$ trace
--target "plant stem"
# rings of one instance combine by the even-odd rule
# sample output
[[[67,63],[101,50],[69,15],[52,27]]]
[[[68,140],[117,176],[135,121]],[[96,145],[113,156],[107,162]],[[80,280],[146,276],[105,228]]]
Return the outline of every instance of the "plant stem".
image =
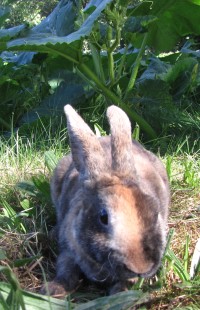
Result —
[[[140,127],[148,133],[151,138],[156,138],[156,134],[155,132],[149,124],[140,116],[134,111],[131,109],[118,97],[109,89],[108,89],[106,85],[104,85],[92,71],[83,63],[82,63],[77,66],[78,70],[79,70],[96,84],[99,89],[105,96],[111,100],[113,104],[120,106],[129,116],[132,120],[138,123]]]
[[[103,67],[100,55],[100,53],[93,43],[89,42],[89,46],[91,51],[92,56],[95,69],[97,75],[104,84],[105,82],[105,78],[104,74]]]
[[[67,53],[65,53],[60,51],[56,51],[56,53],[53,49],[53,48],[48,47],[46,52],[53,55],[59,55],[65,58],[73,63],[78,64],[79,62],[79,60],[74,58],[75,57],[70,56],[69,50]],[[72,51],[75,50],[77,53],[78,54],[77,50],[74,49],[72,49]]]
[[[112,52],[108,51],[107,54],[108,52],[108,67],[109,75],[110,83],[108,83],[112,85],[114,82],[114,63],[113,56]]]
[[[136,59],[132,73],[126,90],[125,93],[124,99],[126,99],[129,93],[134,86],[135,84],[135,82],[139,68],[142,57],[145,50],[147,40],[148,36],[148,32],[147,32],[144,37],[141,47]]]
[[[122,74],[123,67],[125,63],[127,53],[128,49],[128,46],[126,46],[124,52],[124,54],[122,55],[120,63],[118,69],[116,80],[118,81],[120,78]]]
[[[184,267],[186,273],[188,270],[188,266],[189,252],[189,235],[187,235],[186,238],[185,248],[184,251],[185,249],[184,254]]]
[[[108,70],[110,82],[111,85],[114,81],[114,64],[113,55],[113,51],[110,45],[112,38],[112,29],[110,25],[109,24],[107,31],[107,45],[106,43],[107,47],[108,61]]]
[[[113,44],[113,45],[110,46],[107,51],[108,55],[108,61],[109,73],[110,81],[109,85],[113,85],[115,81],[114,68],[114,63],[113,52],[118,45],[119,45],[121,36],[121,29],[117,23],[116,26],[116,38]],[[109,33],[108,38],[109,42],[107,43],[109,44],[112,37],[109,38],[109,34],[111,37],[111,33],[107,32]],[[109,31],[112,31],[112,29],[110,28],[111,30]]]

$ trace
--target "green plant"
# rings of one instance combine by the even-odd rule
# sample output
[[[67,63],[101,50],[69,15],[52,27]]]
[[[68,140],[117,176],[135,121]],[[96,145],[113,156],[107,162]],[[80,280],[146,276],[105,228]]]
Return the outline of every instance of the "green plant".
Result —
[[[184,172],[183,179],[184,183],[192,188],[195,188],[197,183],[199,183],[198,171],[196,165],[197,167],[197,162],[193,160],[190,158],[186,158],[183,163],[184,168]]]
[[[170,184],[172,180],[172,170],[173,156],[168,155],[166,159],[166,169],[169,180]]]
[[[10,309],[20,309],[24,310],[26,309],[21,290],[18,282],[14,274],[11,270],[10,268],[0,266],[0,272],[4,272],[7,276],[9,280],[9,282],[12,288],[8,293],[6,297],[6,299],[2,291],[0,291],[0,303],[3,309],[7,310]]]
[[[181,280],[184,281],[189,281],[190,278],[189,275],[188,271],[186,270],[184,265],[177,257],[172,250],[168,248],[166,253],[165,256],[166,259],[169,263],[169,269],[172,268],[176,275],[178,275]]]
[[[125,1],[119,0],[114,3],[110,0],[92,1],[83,7],[80,0],[76,4],[69,0],[67,4],[61,1],[47,20],[42,21],[40,25],[34,27],[29,35],[18,34],[22,37],[2,45],[2,49],[28,51],[32,51],[49,54],[48,65],[56,61],[57,68],[64,68],[69,71],[74,71],[89,85],[76,91],[75,103],[79,100],[82,95],[81,106],[96,98],[96,92],[92,92],[92,88],[104,96],[104,105],[113,103],[122,107],[128,114],[132,121],[137,122],[141,129],[147,133],[150,137],[155,138],[158,132],[164,129],[182,126],[188,119],[174,102],[182,99],[185,93],[194,92],[198,84],[199,75],[197,54],[193,53],[189,45],[187,50],[164,57],[159,52],[172,50],[179,39],[187,34],[193,34],[197,35],[200,31],[197,21],[200,7],[196,1],[183,0],[180,7],[179,1],[161,1],[155,0],[151,2],[143,1]],[[50,18],[55,18],[58,8],[63,8],[66,15],[70,16],[68,24],[64,23],[64,15],[60,22],[62,35],[59,35],[59,29],[55,28],[57,36],[52,36],[51,30],[44,37],[43,30],[48,24]],[[157,57],[148,51],[147,47],[154,50]],[[192,129],[197,125],[192,122],[188,124]],[[3,36],[3,43],[10,38]],[[47,112],[47,102],[43,107]],[[75,85],[69,86],[68,91]],[[139,50],[132,48],[137,46]],[[166,28],[166,24],[171,25]],[[123,43],[123,48],[119,45]]]
[[[172,239],[175,230],[171,230],[169,237],[168,243],[166,248],[166,252],[164,257],[164,261],[167,261],[169,265],[167,270],[173,269],[173,272],[178,276],[185,286],[190,285],[192,288],[193,283],[198,282],[199,284],[200,278],[198,274],[198,269],[197,269],[193,278],[192,280],[191,277],[189,273],[189,250],[190,240],[188,235],[186,235],[185,240],[185,242],[183,256],[182,260],[181,260],[177,257],[172,249],[170,249],[170,243]]]
[[[0,124],[0,128],[9,131],[11,131],[12,126],[17,127],[15,126],[19,123],[19,119],[28,111],[36,107],[43,97],[48,94],[49,88],[47,84],[44,80],[44,68],[39,64],[35,63],[25,65],[23,59],[17,63],[16,62],[13,55],[13,59],[7,60],[5,56],[3,61],[0,57],[0,105],[1,111]],[[13,60],[13,63],[9,62]]]
[[[9,275],[10,285],[4,283],[0,283],[0,294],[1,298],[0,303],[5,310],[9,309],[28,309],[29,307],[32,309],[49,309],[54,310],[61,309],[59,310],[66,309],[82,310],[99,309],[105,310],[109,308],[113,310],[117,308],[118,309],[128,309],[129,307],[142,305],[144,302],[148,300],[148,294],[144,294],[139,291],[131,291],[119,293],[115,295],[107,297],[102,297],[92,301],[87,302],[80,304],[76,304],[70,300],[70,297],[65,300],[60,300],[58,299],[29,292],[26,292],[20,289],[19,284],[17,280],[12,272],[9,268],[0,269],[1,273],[3,271]]]
[[[9,284],[2,282],[0,284],[0,304],[4,310],[12,310],[16,309],[16,310],[20,309],[24,310],[29,307],[32,309],[68,309],[67,302],[65,301],[61,301],[57,299],[43,296],[31,293],[25,292],[21,289],[18,281],[15,275],[9,267],[0,267],[0,272],[6,274],[9,281]]]
[[[2,213],[0,216],[0,220],[2,228],[4,227],[5,228],[11,230],[9,231],[14,231],[26,233],[28,231],[27,230],[23,222],[23,218],[31,215],[33,207],[30,208],[29,206],[29,202],[27,201],[22,201],[21,205],[22,207],[22,211],[18,212],[14,210],[14,208],[5,201],[3,201],[5,200],[1,201],[2,209]]]

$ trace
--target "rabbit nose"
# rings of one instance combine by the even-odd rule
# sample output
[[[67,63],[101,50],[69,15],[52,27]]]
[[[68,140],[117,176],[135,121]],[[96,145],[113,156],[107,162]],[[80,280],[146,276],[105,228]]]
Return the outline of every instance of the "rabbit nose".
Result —
[[[154,270],[154,264],[153,262],[143,261],[141,259],[141,262],[135,261],[126,263],[126,267],[131,271],[135,273],[137,275],[142,275],[142,276],[146,274],[149,274],[152,270],[153,268]]]
[[[138,274],[138,278],[139,277],[147,278],[152,276],[155,275],[155,274],[157,271],[160,265],[161,264],[156,263],[154,264],[153,265],[151,269],[150,267],[150,270],[144,273],[142,273]]]

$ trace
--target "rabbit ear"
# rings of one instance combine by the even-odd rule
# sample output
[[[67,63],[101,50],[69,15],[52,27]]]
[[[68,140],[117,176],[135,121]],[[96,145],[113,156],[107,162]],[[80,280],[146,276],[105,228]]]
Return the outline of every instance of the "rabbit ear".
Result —
[[[67,119],[67,124],[73,160],[76,168],[82,177],[87,179],[96,178],[101,171],[105,170],[105,155],[101,145],[98,139],[87,124],[83,120],[70,105],[65,105],[64,109]]]
[[[107,116],[109,121],[111,133],[111,139],[112,161],[112,168],[116,171],[125,174],[129,173],[134,170],[135,172],[133,160],[132,146],[131,125],[129,120],[127,116],[124,111],[117,107],[113,105],[107,109]]]

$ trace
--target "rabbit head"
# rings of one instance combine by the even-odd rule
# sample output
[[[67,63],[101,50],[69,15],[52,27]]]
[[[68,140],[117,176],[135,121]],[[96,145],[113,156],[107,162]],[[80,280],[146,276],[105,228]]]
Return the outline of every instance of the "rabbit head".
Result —
[[[137,276],[147,277],[153,275],[159,267],[165,246],[168,208],[169,200],[169,190],[166,172],[160,160],[154,155],[146,150],[138,143],[132,140],[131,133],[131,124],[126,114],[119,107],[111,106],[106,110],[110,126],[111,135],[106,137],[98,138],[89,127],[69,104],[64,108],[67,119],[67,125],[71,148],[71,154],[61,160],[57,167],[51,184],[52,196],[57,212],[57,225],[59,233],[59,242],[60,252],[57,262],[57,272],[56,281],[63,284],[67,290],[71,290],[77,285],[80,274],[84,273],[87,278],[96,282],[102,282],[111,287],[111,293],[124,288],[127,279]]]

